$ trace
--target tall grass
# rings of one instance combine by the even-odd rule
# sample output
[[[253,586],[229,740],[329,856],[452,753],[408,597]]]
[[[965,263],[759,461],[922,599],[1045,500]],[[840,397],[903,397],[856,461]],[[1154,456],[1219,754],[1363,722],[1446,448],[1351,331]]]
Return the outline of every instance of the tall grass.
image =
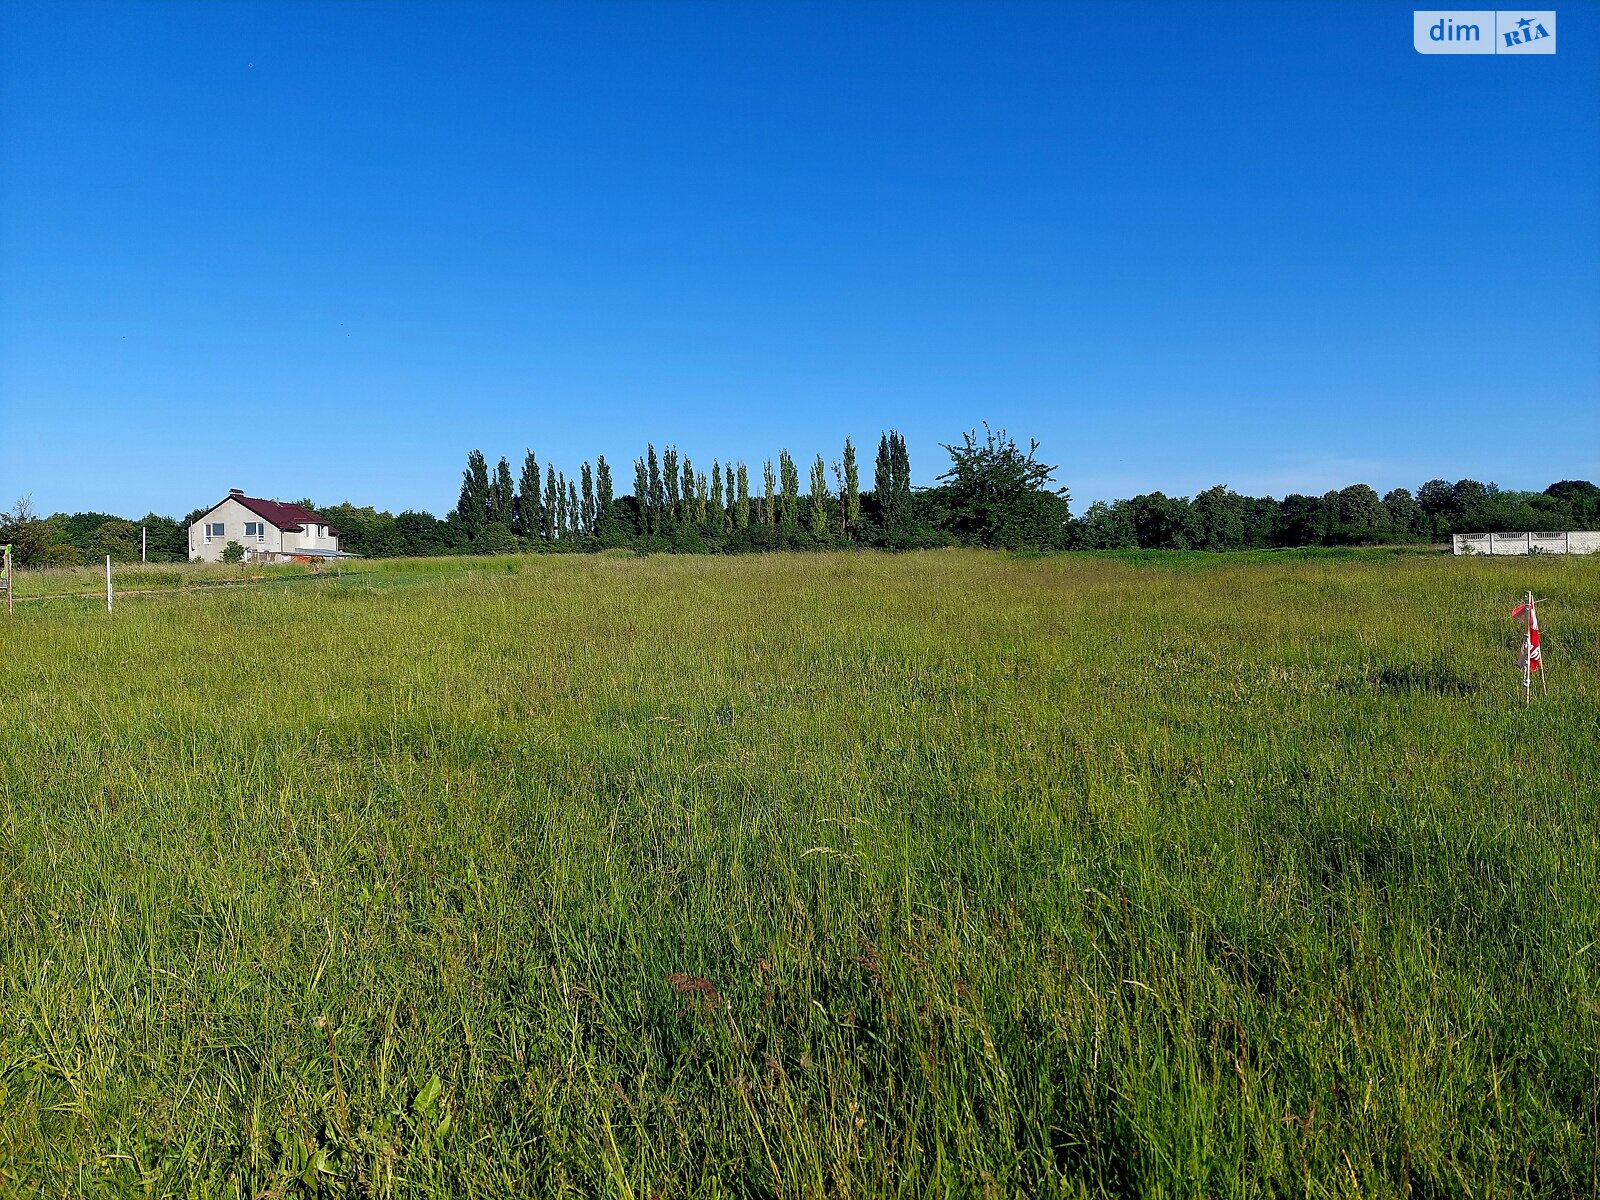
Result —
[[[1600,1166],[1600,563],[1573,559],[1218,562],[1210,569],[940,551],[904,556],[483,560],[127,599],[111,617],[87,600],[24,603],[0,630],[7,700],[0,714],[0,1191],[26,1194],[377,1195],[1593,1195]],[[1527,586],[1543,597],[1550,693],[1522,705],[1509,607]]]

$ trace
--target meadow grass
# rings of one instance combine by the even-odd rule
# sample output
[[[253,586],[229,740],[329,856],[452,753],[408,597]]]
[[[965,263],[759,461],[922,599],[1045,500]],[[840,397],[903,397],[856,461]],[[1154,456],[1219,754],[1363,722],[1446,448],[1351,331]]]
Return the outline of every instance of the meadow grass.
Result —
[[[0,1192],[11,1194],[801,1196],[1594,1195],[1600,1163],[1600,560],[1388,557],[1183,562],[947,552],[734,558],[530,558],[366,565],[339,578],[282,572],[240,589],[171,586],[163,596],[24,602],[0,629],[6,699],[0,717]],[[1550,691],[1523,705],[1509,607],[1530,586],[1542,597]]]

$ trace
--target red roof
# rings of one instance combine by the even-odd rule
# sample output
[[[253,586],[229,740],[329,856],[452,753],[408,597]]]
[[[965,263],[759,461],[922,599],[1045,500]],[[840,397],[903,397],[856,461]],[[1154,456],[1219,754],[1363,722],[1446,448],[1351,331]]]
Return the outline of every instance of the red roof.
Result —
[[[239,503],[283,531],[301,531],[306,524],[321,525],[327,524],[326,519],[301,505],[245,496],[237,492],[233,492],[214,508],[230,499]],[[329,527],[329,534],[337,536],[337,531]]]

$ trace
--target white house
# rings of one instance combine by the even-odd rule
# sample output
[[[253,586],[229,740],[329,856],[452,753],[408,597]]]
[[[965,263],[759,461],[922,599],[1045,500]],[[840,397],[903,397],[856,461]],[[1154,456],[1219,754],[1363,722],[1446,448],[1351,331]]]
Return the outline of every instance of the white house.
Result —
[[[278,561],[342,556],[337,533],[321,516],[300,505],[245,496],[240,489],[231,489],[229,496],[189,524],[188,545],[190,561],[220,562],[228,544],[235,541],[244,549],[246,558],[252,561]]]

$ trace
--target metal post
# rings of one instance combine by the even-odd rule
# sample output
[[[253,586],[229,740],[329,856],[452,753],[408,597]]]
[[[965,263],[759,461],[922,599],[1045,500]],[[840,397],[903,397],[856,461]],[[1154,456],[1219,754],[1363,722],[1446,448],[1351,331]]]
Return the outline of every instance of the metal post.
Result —
[[[141,527],[141,564],[147,561],[146,553],[147,543],[147,527]]]
[[[113,608],[113,600],[112,579],[111,558],[108,554],[105,559],[106,573],[106,601],[108,614],[112,612]]]

